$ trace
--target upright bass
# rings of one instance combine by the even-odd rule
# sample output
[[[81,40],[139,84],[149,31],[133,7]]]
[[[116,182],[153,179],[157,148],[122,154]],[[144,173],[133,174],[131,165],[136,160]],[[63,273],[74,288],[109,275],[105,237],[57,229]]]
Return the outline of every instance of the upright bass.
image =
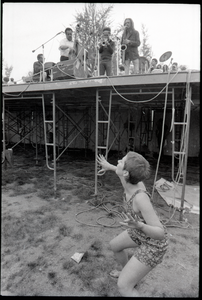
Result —
[[[87,65],[87,63],[88,51],[84,48],[85,47],[80,45],[77,39],[77,35],[80,30],[81,30],[80,25],[81,24],[77,24],[75,32],[74,43],[73,50],[74,48],[74,57],[76,60],[74,67],[74,76],[77,78],[84,78],[89,77],[89,71]]]

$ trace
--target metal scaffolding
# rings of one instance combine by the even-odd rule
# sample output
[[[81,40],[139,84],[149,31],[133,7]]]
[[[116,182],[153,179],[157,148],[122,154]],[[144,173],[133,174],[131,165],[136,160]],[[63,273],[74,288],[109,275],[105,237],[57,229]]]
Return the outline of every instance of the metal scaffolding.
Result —
[[[172,129],[172,179],[175,184],[182,184],[181,202],[180,213],[180,219],[182,222],[183,218],[184,202],[186,183],[187,168],[188,152],[189,138],[190,126],[191,104],[193,104],[191,99],[192,95],[192,90],[190,84],[190,74],[188,74],[185,99],[184,98],[185,104],[183,120],[177,121],[175,117],[176,107],[175,99],[174,94],[174,90],[173,88],[172,107],[173,112]],[[178,160],[178,171],[175,177],[175,161],[176,157]],[[179,144],[180,140],[180,148],[176,149]],[[176,138],[176,131],[178,132],[177,139]],[[179,140],[179,131],[181,135]]]
[[[168,96],[169,109],[184,101],[179,95],[183,89],[187,91],[187,98],[191,99],[191,86],[184,81],[184,74],[183,81],[178,82],[173,74],[174,85],[168,87],[167,80],[165,83],[167,88],[165,92],[164,80],[165,76],[157,77],[161,80],[158,85],[155,80],[157,75],[145,75],[144,81],[142,76],[126,76],[121,79],[117,78],[104,79],[106,78],[67,81],[51,82],[30,85],[30,91],[26,89],[17,96],[14,94],[4,94],[2,103],[3,141],[3,145],[2,160],[4,160],[6,147],[11,141],[15,141],[12,149],[22,142],[27,143],[31,143],[36,150],[36,163],[38,160],[38,150],[39,146],[45,148],[46,163],[49,169],[54,170],[54,192],[57,188],[56,181],[56,163],[65,152],[71,147],[76,148],[77,143],[81,147],[86,149],[91,148],[95,150],[95,158],[98,153],[102,153],[107,157],[110,150],[115,149],[119,151],[123,150],[123,143],[127,144],[130,138],[134,138],[136,147],[138,139],[140,143],[140,147],[144,140],[148,146],[152,138],[154,114],[157,109],[162,109],[163,105],[163,99],[166,92]],[[190,120],[186,112],[186,130],[183,130],[185,138],[184,145],[188,145],[187,133],[189,129],[188,125]],[[95,159],[95,196],[97,193],[98,173],[98,167]],[[50,149],[52,149],[52,163],[49,157]],[[185,166],[187,159],[187,155],[183,160]],[[114,86],[116,79],[118,83],[115,90]],[[16,85],[16,91],[21,88]],[[179,79],[183,75],[179,74]],[[188,111],[187,105],[185,110]],[[176,129],[177,124],[174,124]]]

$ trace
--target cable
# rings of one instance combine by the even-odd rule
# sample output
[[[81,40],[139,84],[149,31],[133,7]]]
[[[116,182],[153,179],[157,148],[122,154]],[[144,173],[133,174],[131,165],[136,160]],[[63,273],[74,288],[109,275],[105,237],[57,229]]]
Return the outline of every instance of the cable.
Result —
[[[123,211],[124,209],[125,208],[121,205],[115,205],[113,208],[113,209],[107,208],[105,204],[112,202],[109,200],[103,200],[108,196],[109,198],[109,194],[107,195],[103,195],[101,199],[99,204],[92,208],[78,212],[75,216],[75,220],[80,223],[84,225],[95,227],[101,227],[99,226],[105,227],[116,228],[122,226],[120,225],[115,225],[116,221],[114,216],[118,217],[121,219],[123,219],[121,213],[114,209],[115,207],[121,207]],[[82,221],[78,219],[78,215],[98,208],[100,208],[105,210],[108,214],[109,215],[104,215],[97,218],[96,221],[97,224],[90,224]],[[109,225],[101,223],[99,220],[103,218],[109,218],[113,220],[113,223]],[[89,202],[90,202],[93,204],[90,200]]]
[[[164,112],[162,126],[162,131],[160,148],[156,171],[155,176],[152,193],[151,200],[153,199],[153,195],[155,187],[155,184],[158,172],[159,165],[163,142],[164,131],[165,119],[166,113],[167,99],[168,91],[168,87],[170,83],[178,73],[179,72],[177,69],[177,71],[173,77],[169,80],[170,72],[168,74],[168,81],[164,88],[156,95],[152,98],[147,100],[140,101],[136,101],[130,100],[126,98],[119,93],[111,82],[110,78],[107,76],[108,79],[112,87],[117,94],[126,101],[134,103],[144,103],[149,102],[153,100],[159,95],[163,92],[164,89],[166,89],[165,96]],[[166,226],[179,227],[179,226],[173,225],[168,225],[168,224],[174,216],[175,212],[176,212],[177,208],[173,206],[174,208],[174,210],[172,214],[170,215],[171,206],[170,205],[169,214],[169,219],[164,221],[162,220],[163,222]],[[185,227],[180,226],[180,229],[181,228],[187,228],[192,225],[189,224]],[[175,202],[175,198],[174,196],[174,200]],[[180,223],[179,221],[178,223]]]
[[[108,227],[113,228],[122,226],[120,225],[115,225],[116,219],[115,221],[115,217],[118,217],[122,219],[122,217],[121,213],[114,209],[117,208],[121,208],[121,212],[122,210],[123,212],[124,208],[121,204],[117,204],[112,208],[108,208],[105,204],[110,203],[111,204],[115,202],[112,200],[104,199],[110,197],[114,194],[111,192],[106,193],[108,194],[103,194],[98,196],[102,198],[98,200],[95,194],[94,203],[91,199],[86,202],[89,203],[94,206],[94,207],[83,210],[79,212],[75,215],[75,219],[77,222],[87,226],[98,227],[102,226],[103,227]],[[103,209],[107,212],[107,215],[103,215],[97,218],[95,221],[98,224],[87,223],[83,221],[82,221],[77,217],[81,214],[98,208]],[[114,221],[111,223],[113,224],[107,225],[105,221],[105,224],[101,223],[100,219],[104,219],[102,218],[108,218]],[[82,183],[88,187],[89,187],[89,184],[92,188],[94,185],[94,183],[88,180],[83,181],[82,179]],[[100,183],[100,187],[102,188],[102,182],[97,182]],[[98,205],[97,201],[99,201]]]
[[[170,206],[169,213],[169,218],[166,220],[162,220],[164,225],[171,227],[187,228],[191,226],[193,225],[189,224],[184,227],[180,226],[172,225],[167,224],[171,221],[175,214],[176,210],[179,208],[175,207],[175,187],[174,190],[174,201],[172,206]],[[188,104],[188,100],[192,102],[189,96],[190,82],[190,78],[191,70],[189,70],[189,72],[186,85],[186,102],[184,118],[183,124],[186,120],[186,113],[188,113],[188,107],[187,109]],[[180,159],[178,171],[175,179],[173,179],[174,184],[179,185],[180,177],[183,164],[183,158]],[[184,141],[186,134],[185,125],[183,125],[182,135],[180,148],[180,152],[183,152],[185,146]],[[172,122],[171,127],[173,131],[173,126],[172,126],[174,122],[174,114],[172,117]],[[153,197],[153,193],[155,186],[156,179],[155,177],[154,184],[152,193],[152,197]],[[173,211],[173,212],[170,216],[170,214],[172,207],[174,208]],[[162,141],[162,139],[163,135],[161,138],[161,143]],[[173,222],[177,222],[179,221],[175,221]],[[185,222],[187,223],[186,219]],[[157,176],[157,171],[156,174]]]
[[[156,170],[154,180],[153,187],[152,191],[151,200],[153,200],[153,198],[155,186],[156,181],[157,177],[158,171],[160,160],[162,150],[164,135],[164,129],[166,113],[167,99],[168,92],[168,88],[170,72],[168,72],[168,84],[166,84],[166,89],[165,98],[164,109],[163,118],[162,127],[161,140],[159,152],[159,156],[158,157]]]
[[[16,95],[13,94],[3,93],[4,95],[14,97],[19,97],[20,96],[28,89],[32,82],[30,82],[24,90],[17,95],[15,94]]]
[[[167,83],[160,92],[156,94],[153,98],[146,100],[145,100],[140,101],[132,100],[126,98],[118,92],[114,86],[111,82],[110,78],[107,76],[106,76],[115,92],[123,99],[128,102],[135,103],[146,103],[152,101],[160,95],[163,91],[170,83],[175,77],[178,73],[180,71],[177,71],[174,76],[173,76],[169,82],[167,82]]]
[[[162,125],[162,129],[161,142],[160,147],[159,154],[155,176],[152,193],[151,200],[153,200],[153,196],[155,187],[155,184],[158,172],[159,164],[162,150],[164,131],[165,120],[166,112],[167,100],[168,90],[168,86],[170,83],[178,73],[179,72],[177,69],[177,71],[173,77],[169,80],[170,72],[168,74],[168,81],[164,88],[156,95],[152,98],[147,100],[140,101],[136,101],[130,100],[126,98],[119,93],[111,82],[110,78],[107,76],[108,79],[112,87],[117,94],[126,101],[133,103],[144,103],[149,102],[153,100],[159,96],[163,91],[166,88],[165,97],[164,112]],[[174,208],[173,212],[170,216],[170,212],[171,208],[170,206],[169,213],[169,219],[164,221],[163,223],[167,226],[179,227],[179,226],[173,225],[168,225],[168,224],[174,216],[175,213],[177,209],[175,206],[173,206]],[[181,228],[187,228],[192,225],[189,224],[185,227],[180,226],[180,229]],[[187,90],[189,87],[189,82],[187,82]],[[190,78],[190,71],[189,74],[188,78]],[[174,203],[175,201],[175,196],[174,198]]]

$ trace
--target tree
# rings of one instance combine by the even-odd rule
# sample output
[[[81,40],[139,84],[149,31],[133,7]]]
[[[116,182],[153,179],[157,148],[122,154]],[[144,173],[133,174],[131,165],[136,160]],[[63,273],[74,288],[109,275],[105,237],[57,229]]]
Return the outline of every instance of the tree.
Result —
[[[147,58],[149,62],[150,60],[151,62],[152,55],[153,57],[152,53],[152,49],[150,45],[148,43],[148,37],[149,37],[148,33],[148,29],[147,29],[145,24],[141,24],[141,30],[143,38],[142,38],[140,51],[140,55],[141,55]]]
[[[102,31],[105,26],[110,26],[111,22],[109,19],[109,15],[113,7],[112,4],[105,7],[101,5],[98,6],[96,3],[89,3],[84,5],[85,7],[82,12],[77,13],[75,17],[76,21],[74,22],[77,24],[75,29],[75,34],[80,42],[80,43],[88,52],[89,61],[91,65],[92,70],[94,70],[95,60],[96,60],[97,48],[98,42],[102,34]]]
[[[76,19],[76,23],[80,25],[80,29],[78,32],[78,36],[83,46],[84,46],[88,49],[93,48],[95,49],[97,37],[98,38],[101,36],[103,27],[110,25],[109,14],[111,11],[113,7],[113,5],[109,5],[109,6],[105,8],[102,5],[101,8],[97,8],[97,4],[95,3],[87,3],[84,8],[83,12],[78,13],[75,17]]]
[[[11,64],[10,68],[6,62],[5,67],[5,76],[9,78],[10,78],[11,72],[12,74],[13,67]]]

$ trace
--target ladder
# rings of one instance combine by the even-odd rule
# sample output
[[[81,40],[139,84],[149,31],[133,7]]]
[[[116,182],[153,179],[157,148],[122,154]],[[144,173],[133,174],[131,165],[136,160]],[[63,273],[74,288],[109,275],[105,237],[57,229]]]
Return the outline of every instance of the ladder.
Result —
[[[5,129],[6,131],[5,124],[5,98],[3,94],[2,105],[2,152],[1,157],[2,155],[1,161],[2,159],[1,163],[3,164],[5,160],[6,146],[6,138]]]
[[[189,83],[190,73],[190,71],[188,74],[186,90],[186,92],[184,114],[183,120],[180,122],[175,120],[175,107],[174,90],[173,88],[172,99],[172,110],[173,114],[172,119],[172,171],[172,180],[177,184],[179,184],[181,180],[182,182],[181,207],[180,208],[180,220],[182,220],[182,216],[184,205],[184,200],[186,180],[187,167],[188,153],[189,137],[190,125],[191,103],[192,103],[191,98],[191,88]],[[176,128],[179,132],[179,127],[181,127],[181,139],[180,148],[176,149]],[[175,174],[175,158],[178,157],[179,161],[179,166],[176,178],[174,178]],[[177,141],[178,143],[178,138]]]
[[[54,192],[56,192],[56,137],[55,122],[56,124],[55,115],[55,95],[53,92],[51,102],[50,102],[52,105],[52,119],[48,120],[47,121],[46,112],[46,108],[44,94],[42,94],[42,104],[43,112],[44,130],[44,140],[45,148],[46,164],[49,169],[54,171]],[[53,147],[53,167],[49,165],[48,154],[48,147]],[[52,128],[53,138],[52,142],[49,142],[47,133],[48,133],[48,126],[49,124]]]
[[[136,123],[136,119],[133,118],[134,113],[133,112],[131,109],[128,112],[128,137],[127,152],[130,151],[135,151],[135,135],[132,133],[135,132]]]
[[[154,111],[149,108],[141,108],[140,126],[140,148],[142,151],[142,146],[145,145],[148,147],[149,142],[152,140],[153,126],[153,117]]]
[[[96,159],[98,154],[102,153],[104,150],[106,160],[107,160],[109,148],[109,141],[110,125],[111,113],[112,95],[112,91],[110,90],[108,105],[108,112],[105,108],[102,103],[102,100],[100,94],[99,96],[99,91],[97,88],[96,93],[96,134],[95,155],[95,195],[97,195],[98,172],[98,164]],[[99,129],[101,133],[102,131],[103,133],[104,129],[106,129],[106,135],[103,140],[104,141],[100,142],[99,137]],[[105,117],[106,116],[105,120],[101,119],[100,118],[101,112],[104,112]],[[102,175],[106,172],[102,172],[104,173],[98,175]]]

